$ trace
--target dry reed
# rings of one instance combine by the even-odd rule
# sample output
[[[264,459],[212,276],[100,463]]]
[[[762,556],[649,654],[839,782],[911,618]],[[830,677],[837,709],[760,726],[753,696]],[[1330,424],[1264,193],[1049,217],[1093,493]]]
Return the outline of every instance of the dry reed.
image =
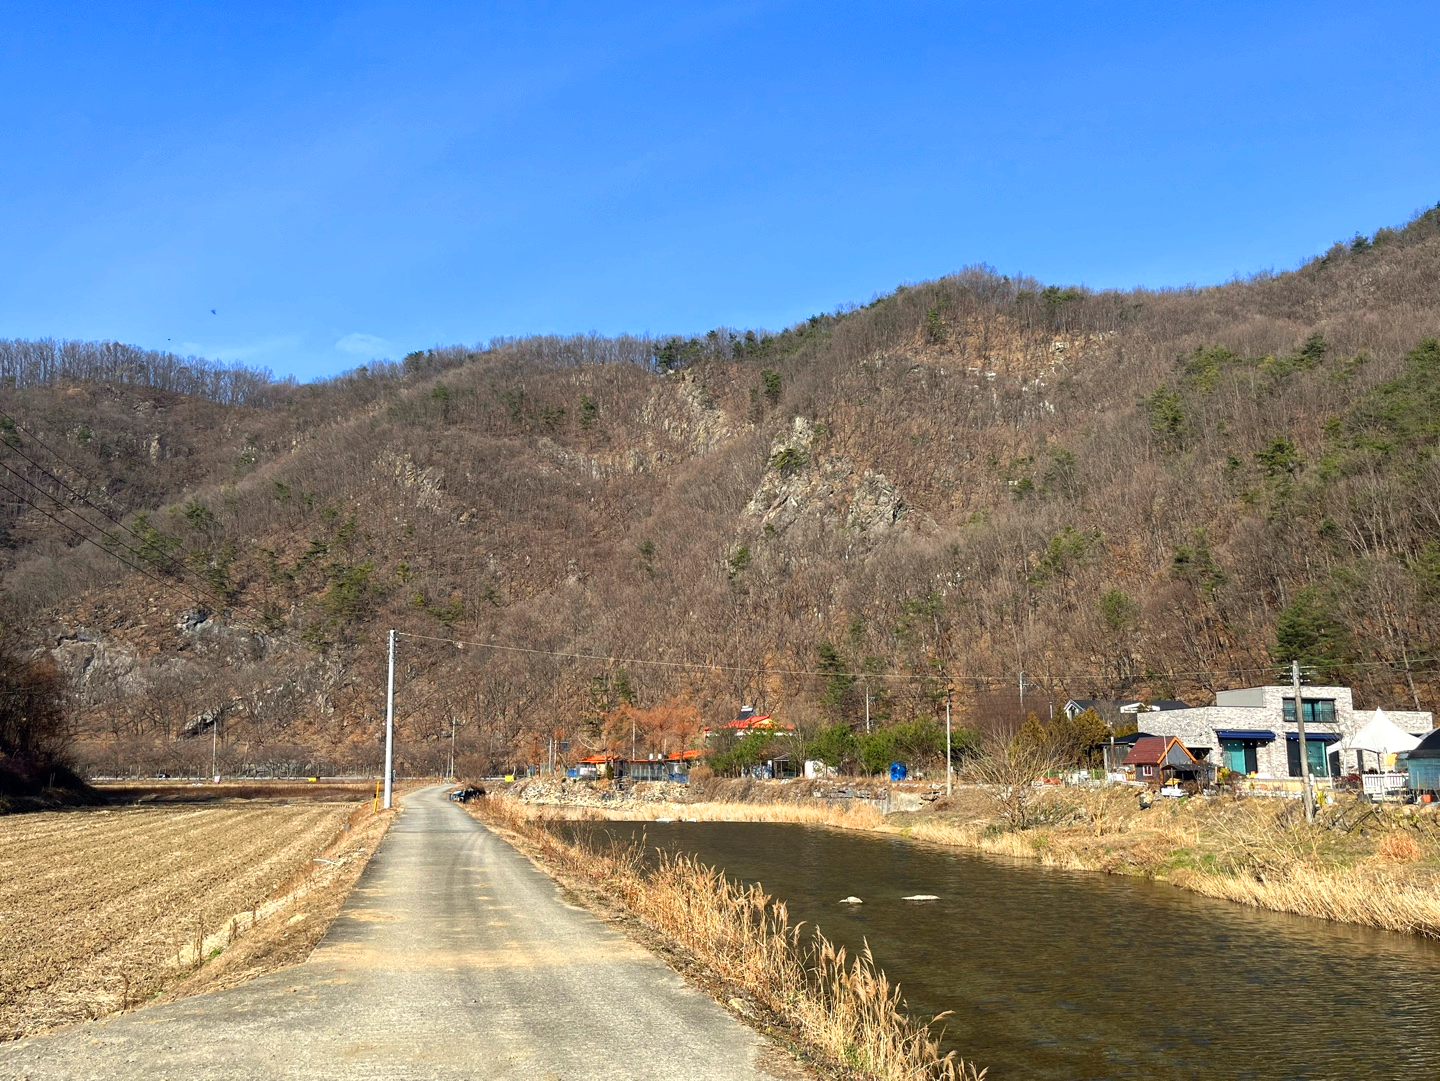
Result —
[[[691,857],[664,855],[647,865],[638,846],[591,849],[561,838],[545,825],[548,817],[508,799],[491,799],[472,809],[489,823],[517,835],[541,864],[565,877],[580,879],[618,901],[669,942],[686,950],[715,977],[744,991],[787,1027],[810,1055],[841,1077],[879,1081],[979,1081],[986,1074],[950,1052],[942,1055],[932,1029],[906,1015],[900,991],[875,964],[868,947],[853,957],[815,930],[804,933],[802,924],[792,923],[785,904],[767,895],[759,885],[741,886]]]

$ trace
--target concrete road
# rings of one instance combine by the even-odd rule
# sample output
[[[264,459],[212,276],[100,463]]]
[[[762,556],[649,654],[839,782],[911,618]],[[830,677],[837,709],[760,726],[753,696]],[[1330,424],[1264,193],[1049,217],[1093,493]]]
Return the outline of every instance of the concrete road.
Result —
[[[746,1079],[767,1077],[763,1062],[777,1052],[649,953],[591,915],[565,902],[547,875],[453,804],[438,786],[412,794],[330,930],[307,962],[233,988],[0,1046],[0,1077],[39,1079],[376,1079]]]

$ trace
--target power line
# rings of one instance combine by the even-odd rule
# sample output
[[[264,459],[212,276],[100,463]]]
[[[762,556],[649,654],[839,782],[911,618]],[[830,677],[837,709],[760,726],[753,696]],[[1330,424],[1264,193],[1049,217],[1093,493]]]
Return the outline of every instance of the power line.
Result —
[[[117,553],[53,514],[21,493],[0,482],[0,491],[5,491],[57,525],[78,537],[81,541],[90,543],[126,566],[157,583],[162,587],[183,596],[192,601],[199,601],[203,606],[220,599],[224,608],[223,599],[212,596],[208,602],[203,594],[192,592],[187,585],[172,583],[152,573],[143,567],[129,561]],[[258,633],[258,628],[238,618],[236,623]]]
[[[62,480],[17,447],[7,444],[16,453],[76,498],[115,524],[148,549],[151,541],[136,532],[117,517]],[[251,612],[259,621],[264,622],[264,616],[249,606],[185,582],[183,595],[188,599],[230,610],[237,608]],[[157,577],[116,554],[113,550],[74,529],[8,488],[13,495],[71,532],[107,552],[132,569],[136,570],[174,592],[181,593],[180,587]],[[93,529],[103,529],[62,500],[7,464],[0,462],[0,466]],[[92,486],[96,483],[37,435],[24,427],[9,414],[0,409],[0,415],[47,450],[57,459]],[[116,535],[113,542],[147,564],[155,563],[145,550],[137,550]],[[162,552],[167,568],[181,577],[185,569],[184,564],[173,556]],[[236,619],[237,623],[255,632],[259,629],[242,619]]]
[[[835,671],[780,668],[609,656],[467,640],[397,631],[398,637],[514,653],[584,661],[595,661],[613,665],[647,666],[698,671],[725,672],[810,678],[881,679],[901,681],[971,681],[1009,684],[1014,676],[951,672],[943,674],[920,673]],[[1222,676],[1240,676],[1274,673],[1283,669],[1284,664],[1196,672],[1173,672],[1165,674],[1165,678],[1196,678]],[[1106,678],[1106,673],[1053,673],[1045,675],[1048,683]],[[1326,666],[1332,668],[1393,667],[1390,662],[1345,662]]]
[[[138,534],[120,518],[94,502],[84,494],[78,491],[37,462],[17,446],[6,444],[12,450],[72,495],[144,544],[146,539]],[[97,483],[85,473],[62,456],[33,432],[23,427],[9,414],[0,409],[0,416],[10,421],[17,430],[27,435],[93,488]],[[93,523],[86,522],[93,527]]]
[[[130,562],[115,552],[51,513],[43,507],[35,503],[23,494],[0,482],[0,491],[5,491],[40,514],[73,534],[82,541],[90,543],[132,569],[168,587],[169,583],[153,575],[142,567]]]
[[[63,510],[69,512],[91,529],[100,528],[61,499],[6,463],[0,461],[0,466],[19,480],[52,501]],[[123,548],[139,559],[147,563],[154,563],[145,551],[137,549],[124,542],[120,537],[115,536],[114,541],[115,545]],[[172,557],[166,556],[167,561],[173,568],[181,565]]]

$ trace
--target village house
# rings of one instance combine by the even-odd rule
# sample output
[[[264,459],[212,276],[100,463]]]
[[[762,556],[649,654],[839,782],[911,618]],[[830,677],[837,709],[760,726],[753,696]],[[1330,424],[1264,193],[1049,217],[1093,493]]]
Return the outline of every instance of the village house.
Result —
[[[1134,780],[1157,787],[1184,782],[1206,782],[1211,768],[1208,764],[1198,762],[1178,737],[1145,736],[1137,740],[1121,763],[1127,771],[1132,771]]]
[[[767,713],[762,715],[753,706],[743,705],[736,717],[713,729],[708,727],[702,730],[707,744],[713,732],[732,732],[742,736],[758,732],[786,732],[794,730],[794,726],[779,720]]]
[[[1144,726],[1164,735],[1178,737],[1194,759],[1260,779],[1281,779],[1301,776],[1300,754],[1293,688],[1283,685],[1246,688],[1217,692],[1215,705],[1172,710],[1142,718]],[[1303,686],[1301,694],[1311,776],[1322,778],[1358,771],[1358,752],[1350,747],[1332,754],[1332,747],[1359,731],[1373,716],[1373,711],[1356,711],[1350,688],[1337,686]],[[1433,715],[1429,711],[1386,711],[1391,722],[1407,733],[1424,734],[1433,727]]]

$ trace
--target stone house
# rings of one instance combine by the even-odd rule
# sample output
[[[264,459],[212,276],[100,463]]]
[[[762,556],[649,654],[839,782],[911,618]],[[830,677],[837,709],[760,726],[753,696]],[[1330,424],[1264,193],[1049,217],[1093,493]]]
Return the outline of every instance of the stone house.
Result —
[[[1178,736],[1196,759],[1262,779],[1298,777],[1301,773],[1293,691],[1289,685],[1244,688],[1217,692],[1215,705],[1167,711],[1146,718],[1145,726],[1158,734]],[[1352,751],[1344,762],[1344,754],[1330,754],[1331,745],[1358,731],[1374,714],[1354,709],[1351,688],[1337,686],[1301,686],[1310,770],[1315,777],[1328,777],[1354,769]],[[1423,734],[1433,727],[1433,715],[1427,711],[1386,711],[1395,724],[1408,733]]]

